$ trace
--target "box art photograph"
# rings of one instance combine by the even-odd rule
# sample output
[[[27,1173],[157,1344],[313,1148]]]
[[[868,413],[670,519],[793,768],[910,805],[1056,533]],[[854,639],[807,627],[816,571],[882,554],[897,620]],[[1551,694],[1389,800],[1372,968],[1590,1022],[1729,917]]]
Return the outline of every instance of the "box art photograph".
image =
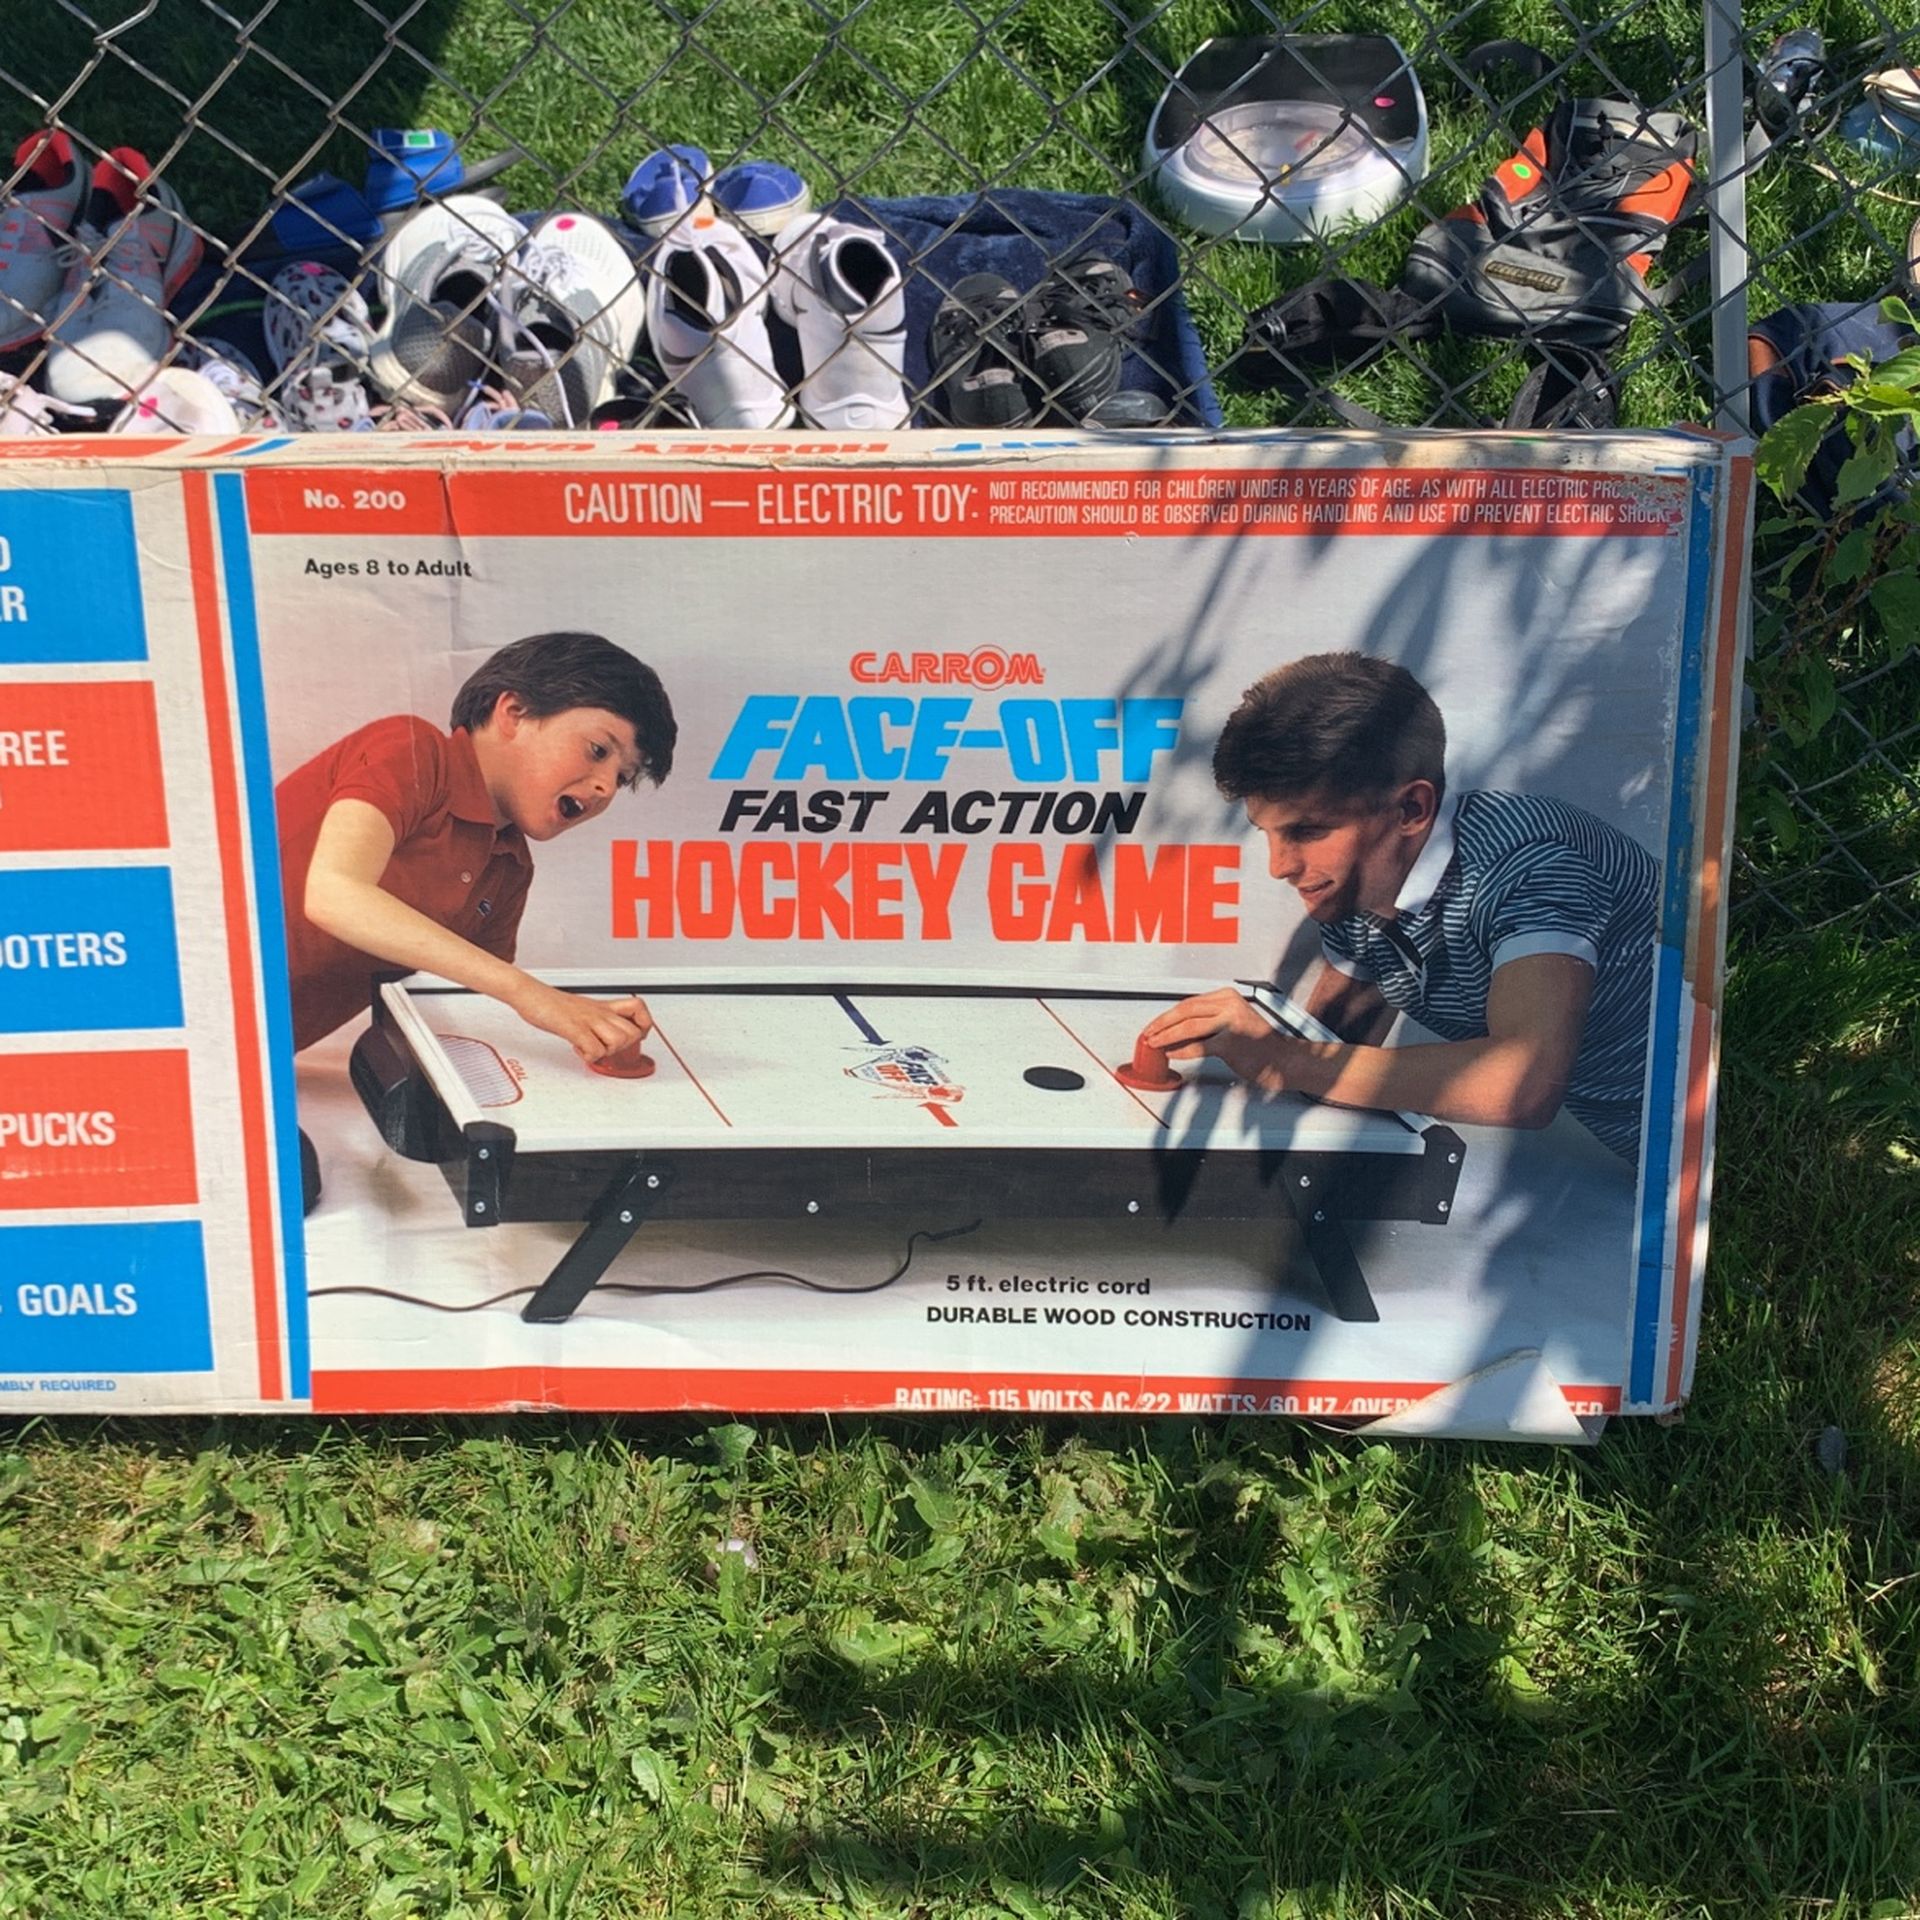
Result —
[[[65,1353],[132,1394],[248,1393],[346,1410],[510,1405],[1268,1412],[1382,1419],[1496,1375],[1552,1430],[1670,1396],[1686,1369],[1711,1072],[1698,987],[1715,948],[1727,746],[1709,704],[1721,657],[1723,453],[1705,439],[1606,437],[1566,448],[1413,438],[1062,448],[1041,467],[1010,453],[828,444],[797,466],[718,442],[702,458],[524,446],[446,464],[426,440],[377,467],[269,452],[243,474],[147,467],[122,499],[131,557],[95,574],[126,636],[117,660],[92,618],[43,622],[11,669],[5,760],[10,906],[0,990],[47,1101],[7,1122],[11,1203],[137,1279],[36,1296],[46,1378]],[[49,553],[103,515],[99,490],[54,486],[6,525],[40,607]],[[171,1128],[117,1087],[151,1053],[193,1120]],[[111,738],[119,775],[110,806],[71,803]]]

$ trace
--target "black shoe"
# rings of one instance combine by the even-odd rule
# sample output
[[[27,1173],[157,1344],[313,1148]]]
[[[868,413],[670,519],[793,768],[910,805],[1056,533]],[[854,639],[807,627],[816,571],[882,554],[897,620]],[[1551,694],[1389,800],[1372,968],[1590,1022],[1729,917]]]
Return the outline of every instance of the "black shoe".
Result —
[[[1085,258],[1058,268],[1030,299],[1027,321],[1028,360],[1045,408],[1076,425],[1091,419],[1119,390],[1126,338],[1138,316],[1141,298],[1123,268],[1101,258]]]
[[[640,356],[616,373],[613,394],[592,410],[587,423],[595,431],[627,431],[649,428],[698,426],[698,422],[681,392],[670,386],[663,371],[652,361]]]
[[[1146,389],[1122,389],[1093,409],[1081,423],[1087,427],[1114,429],[1150,428],[1176,424],[1177,405]]]
[[[1021,354],[1022,295],[1000,275],[985,273],[966,276],[951,289],[936,311],[929,331],[929,359],[933,377],[926,407],[944,425],[978,429],[1016,428],[1034,424],[1041,415]]]

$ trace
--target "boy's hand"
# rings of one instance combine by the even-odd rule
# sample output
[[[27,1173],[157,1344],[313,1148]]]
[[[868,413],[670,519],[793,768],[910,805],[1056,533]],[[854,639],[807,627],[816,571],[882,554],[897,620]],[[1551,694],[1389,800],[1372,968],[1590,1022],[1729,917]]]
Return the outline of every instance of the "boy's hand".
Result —
[[[565,1040],[583,1061],[590,1064],[644,1039],[654,1024],[643,999],[632,996],[616,1001],[604,1001],[570,993],[528,976],[507,1001],[514,1011],[531,1025]]]
[[[1240,992],[1232,988],[1222,988],[1181,1001],[1146,1025],[1142,1037],[1175,1059],[1219,1058],[1239,1077],[1273,1094],[1286,1090],[1285,1051],[1288,1043]]]

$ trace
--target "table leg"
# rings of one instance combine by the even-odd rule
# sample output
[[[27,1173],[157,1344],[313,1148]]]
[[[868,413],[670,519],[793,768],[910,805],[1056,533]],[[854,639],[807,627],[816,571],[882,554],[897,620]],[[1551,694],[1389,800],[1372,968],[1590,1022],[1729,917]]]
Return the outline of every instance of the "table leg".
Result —
[[[556,1323],[568,1320],[637,1231],[660,1194],[668,1176],[663,1169],[646,1167],[638,1158],[613,1181],[592,1208],[582,1232],[521,1310],[523,1323]]]
[[[1324,1175],[1290,1166],[1284,1182],[1292,1210],[1336,1318],[1348,1322],[1376,1322],[1381,1318],[1345,1227],[1336,1210]]]

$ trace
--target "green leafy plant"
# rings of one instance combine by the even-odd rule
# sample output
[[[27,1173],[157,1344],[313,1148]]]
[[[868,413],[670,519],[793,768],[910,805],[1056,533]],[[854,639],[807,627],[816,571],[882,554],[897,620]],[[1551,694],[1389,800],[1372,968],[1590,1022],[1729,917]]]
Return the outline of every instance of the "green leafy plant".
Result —
[[[1756,452],[1756,470],[1781,510],[1756,528],[1754,660],[1747,677],[1755,699],[1755,729],[1743,784],[1742,835],[1764,825],[1781,851],[1791,853],[1802,835],[1792,793],[1834,775],[1832,722],[1881,669],[1899,664],[1920,640],[1920,505],[1903,464],[1902,439],[1920,420],[1920,344],[1878,363],[1850,356],[1851,380],[1810,397],[1763,434]],[[1847,445],[1830,506],[1810,501],[1804,489],[1813,460],[1837,433]],[[1883,318],[1918,336],[1920,324],[1903,298],[1889,297],[1880,305]]]

